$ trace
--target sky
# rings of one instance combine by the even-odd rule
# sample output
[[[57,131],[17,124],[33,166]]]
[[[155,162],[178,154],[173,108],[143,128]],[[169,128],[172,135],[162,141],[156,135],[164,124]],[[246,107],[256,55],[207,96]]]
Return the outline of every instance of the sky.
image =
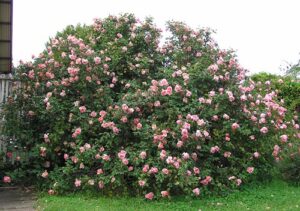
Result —
[[[45,44],[49,39],[49,37],[54,37],[57,31],[61,31],[68,25],[87,24],[91,24],[94,18],[104,18],[110,15],[117,15],[123,13],[133,13],[140,19],[151,16],[158,27],[164,29],[166,21],[171,20],[183,21],[188,25],[194,28],[209,27],[216,31],[214,37],[221,48],[235,50],[239,61],[242,66],[250,71],[251,74],[263,71],[276,74],[283,74],[279,67],[284,66],[288,63],[296,63],[300,58],[300,29],[299,25],[300,17],[300,0],[14,0],[13,53],[13,61],[16,66],[19,60],[29,61],[32,55],[37,55],[45,49]]]

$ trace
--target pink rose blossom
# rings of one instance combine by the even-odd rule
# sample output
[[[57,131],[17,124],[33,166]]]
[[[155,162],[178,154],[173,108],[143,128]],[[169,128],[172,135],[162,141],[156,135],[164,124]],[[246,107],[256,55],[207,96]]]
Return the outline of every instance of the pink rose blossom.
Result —
[[[159,86],[168,86],[169,85],[167,80],[166,79],[162,79],[159,83]]]
[[[84,147],[80,147],[79,149],[80,153],[81,153],[85,152],[85,148]]]
[[[192,158],[195,162],[196,160],[197,162],[198,158],[196,153],[192,153]]]
[[[160,101],[155,101],[154,104],[155,107],[160,107],[161,105]]]
[[[187,170],[186,173],[187,176],[191,176],[192,174],[193,173],[189,170]]]
[[[122,124],[123,123],[127,123],[128,121],[127,117],[126,116],[122,116],[121,119]]]
[[[226,133],[225,137],[225,141],[230,141],[230,134],[228,133]]]
[[[212,120],[214,121],[216,121],[220,118],[216,115],[213,115]]]
[[[240,97],[241,101],[247,101],[247,96],[245,94]]]
[[[86,166],[82,163],[81,162],[79,168],[82,169],[86,168],[84,167]]]
[[[3,178],[3,182],[6,183],[11,183],[11,178],[8,176],[4,176]]]
[[[183,146],[183,142],[182,141],[178,141],[176,145],[178,147],[176,148],[181,148]]]
[[[231,152],[227,152],[229,151],[225,152],[224,153],[224,157],[229,158],[231,156]]]
[[[219,152],[220,150],[220,148],[218,146],[214,146],[213,148],[212,146],[210,152],[213,154]]]
[[[82,113],[86,112],[86,107],[85,106],[81,106],[80,108],[79,106],[80,113]]]
[[[154,193],[152,192],[148,193],[145,195],[145,197],[146,199],[151,200],[153,199],[154,195]]]
[[[196,55],[196,57],[201,57],[202,55],[202,53],[201,52],[197,52]]]
[[[200,189],[199,188],[195,188],[194,190],[193,188],[193,193],[197,196],[201,195],[200,194]]]
[[[186,91],[186,97],[191,97],[192,93],[191,91],[187,90]]]
[[[69,155],[65,153],[64,156],[64,160],[68,160],[69,159]]]
[[[129,162],[128,159],[124,158],[126,159],[122,159],[122,163],[125,165],[128,165]]]
[[[98,187],[101,189],[105,188],[104,187],[104,182],[103,181],[99,181],[98,183]]]
[[[205,103],[205,99],[202,97],[197,100],[201,103]]]
[[[163,96],[166,96],[167,95],[167,91],[163,89],[161,92],[162,97]]]
[[[224,114],[223,117],[225,120],[229,120],[231,118],[226,114]]]
[[[55,191],[51,189],[49,190],[48,191],[49,196],[50,195],[54,195],[55,193]]]
[[[106,154],[104,154],[103,153],[102,158],[104,161],[109,161],[110,160],[110,156]]]
[[[212,180],[212,178],[210,176],[206,176],[206,178],[200,181],[202,182],[199,182],[205,186],[209,184]]]
[[[166,95],[170,95],[168,96],[172,95],[172,87],[170,86],[168,86],[166,90]]]
[[[79,135],[81,134],[81,128],[76,128],[73,134],[72,135],[73,138],[75,138]]]
[[[288,139],[288,136],[284,134],[285,135],[281,135],[280,138],[282,143],[286,143]]]
[[[47,134],[44,134],[44,141],[47,143],[51,142],[50,141],[48,132]]]
[[[236,182],[237,186],[240,186],[242,182],[242,180],[241,179],[237,179]]]
[[[144,151],[143,150],[140,154],[140,158],[143,159],[145,159],[147,155],[148,154]]]
[[[60,96],[63,97],[66,95],[65,89],[64,91],[63,89],[60,93]]]
[[[193,170],[194,174],[197,174],[195,175],[200,174],[200,169],[196,167],[194,167]]]
[[[145,166],[144,164],[143,170],[142,168],[143,173],[147,173],[149,169],[149,165],[147,163]]]
[[[100,64],[101,62],[101,58],[99,57],[95,57],[94,60],[95,64]]]
[[[133,169],[133,166],[129,166],[128,169],[128,171],[133,171],[134,167]]]
[[[163,197],[168,197],[169,196],[169,192],[167,191],[161,191],[162,198]]]
[[[205,129],[203,132],[203,135],[207,138],[210,136],[209,131],[208,133]]]
[[[261,124],[265,124],[266,123],[266,119],[264,118],[260,118],[259,123]]]
[[[80,180],[76,178],[75,182],[74,183],[76,187],[80,187],[81,185],[81,180]]]
[[[251,117],[251,120],[254,122],[258,121],[257,120],[257,116],[256,118],[253,114]]]
[[[257,152],[254,152],[253,155],[254,158],[257,158],[261,155]]]
[[[266,134],[268,132],[268,128],[266,127],[262,127],[260,130],[261,133]]]
[[[144,180],[140,180],[138,181],[139,185],[140,186],[142,187],[145,186],[146,182]]]
[[[181,92],[182,91],[182,87],[179,85],[175,85],[175,88],[174,89],[176,93]]]
[[[163,168],[162,171],[163,174],[168,175],[169,174],[169,170],[165,168]]]
[[[153,86],[158,86],[159,85],[158,81],[154,80],[152,80],[151,83]],[[164,83],[165,83],[165,82],[164,81]]]
[[[78,162],[78,158],[76,156],[72,156],[71,159],[73,163],[77,163]]]
[[[97,116],[97,112],[94,111],[93,110],[90,114],[91,117],[95,118]]]
[[[125,150],[121,150],[118,154],[119,159],[122,159],[120,160],[125,159],[127,152]]]
[[[126,52],[128,50],[126,46],[123,46],[122,48],[122,52]]]
[[[44,178],[47,178],[48,177],[48,173],[46,169],[42,174],[41,176]]]
[[[248,173],[251,174],[253,173],[254,169],[254,167],[248,167],[247,170]]]
[[[84,146],[85,150],[87,150],[91,149],[91,145],[89,143],[85,143]]]
[[[189,153],[184,152],[182,155],[182,157],[184,160],[188,160],[190,157]]]
[[[158,168],[154,167],[152,167],[149,171],[150,174],[154,174],[158,173]]]
[[[40,147],[40,156],[45,157],[46,157],[46,153],[47,149],[46,147]]]
[[[173,166],[177,169],[181,168],[180,167],[180,162],[175,161],[173,164]]]
[[[89,76],[86,76],[86,81],[91,82],[92,80],[93,79]]]
[[[103,170],[101,169],[97,169],[97,175],[103,174]]]
[[[233,131],[234,131],[240,127],[238,123],[233,123],[231,127]]]
[[[229,181],[234,180],[237,178],[235,176],[231,176],[227,178],[229,179],[227,180],[231,180]]]

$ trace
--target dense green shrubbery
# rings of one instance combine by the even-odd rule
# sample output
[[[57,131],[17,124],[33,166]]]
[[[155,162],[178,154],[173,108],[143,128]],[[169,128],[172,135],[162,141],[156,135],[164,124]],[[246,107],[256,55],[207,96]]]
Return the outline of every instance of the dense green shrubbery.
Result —
[[[160,196],[164,197],[177,194],[198,195],[212,192],[227,191],[244,183],[268,178],[274,158],[280,159],[280,151],[295,138],[292,134],[296,122],[286,122],[285,114],[286,110],[268,84],[257,84],[245,78],[245,71],[238,63],[232,52],[219,49],[207,29],[194,30],[179,22],[171,22],[167,25],[171,35],[164,44],[160,44],[161,31],[155,27],[150,19],[142,22],[131,15],[124,15],[120,17],[111,16],[103,20],[96,19],[92,26],[69,28],[52,39],[44,52],[31,62],[21,64],[17,69],[17,77],[22,83],[3,110],[6,118],[5,133],[9,136],[14,135],[20,148],[28,152],[28,159],[20,159],[18,169],[8,173],[14,180],[29,180],[38,183],[41,188],[50,189],[49,193],[60,193],[77,189],[87,189],[98,190],[105,194],[119,193],[143,194],[149,199]],[[282,134],[286,138],[280,141]]]
[[[278,164],[278,168],[281,175],[284,180],[294,185],[300,185],[300,149],[299,145],[295,147],[291,147],[285,150],[283,157]]]
[[[294,111],[299,114],[300,112],[300,81],[296,79],[289,76],[281,76],[262,72],[262,73],[255,74],[251,76],[251,79],[255,81],[256,82],[266,83],[267,81],[270,82],[272,89],[277,90],[278,90],[278,98],[284,100],[286,106],[289,110]]]

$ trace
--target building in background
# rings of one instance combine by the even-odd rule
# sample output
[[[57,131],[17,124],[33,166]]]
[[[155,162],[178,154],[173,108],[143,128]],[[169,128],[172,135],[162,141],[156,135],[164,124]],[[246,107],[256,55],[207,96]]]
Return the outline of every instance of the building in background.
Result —
[[[8,74],[12,72],[12,36],[13,16],[13,0],[0,0],[0,74]]]

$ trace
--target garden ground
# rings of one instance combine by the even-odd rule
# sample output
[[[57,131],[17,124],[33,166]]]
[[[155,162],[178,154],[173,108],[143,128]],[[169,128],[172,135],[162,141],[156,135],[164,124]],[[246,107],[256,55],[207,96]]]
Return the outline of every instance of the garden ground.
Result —
[[[146,211],[155,210],[155,211],[162,210],[166,211],[169,210],[188,210],[203,211],[218,210],[227,211],[231,210],[240,211],[248,210],[261,211],[265,210],[284,211],[295,211],[300,210],[300,187],[291,186],[284,182],[279,180],[272,181],[273,182],[246,188],[238,193],[238,191],[224,197],[216,197],[197,199],[173,198],[169,200],[147,201],[141,198],[112,198],[89,196],[81,194],[76,194],[65,196],[57,196],[41,195],[36,205],[38,210],[56,211],[57,210],[66,211],[70,210],[75,211],[94,210],[117,211],[148,210]]]

